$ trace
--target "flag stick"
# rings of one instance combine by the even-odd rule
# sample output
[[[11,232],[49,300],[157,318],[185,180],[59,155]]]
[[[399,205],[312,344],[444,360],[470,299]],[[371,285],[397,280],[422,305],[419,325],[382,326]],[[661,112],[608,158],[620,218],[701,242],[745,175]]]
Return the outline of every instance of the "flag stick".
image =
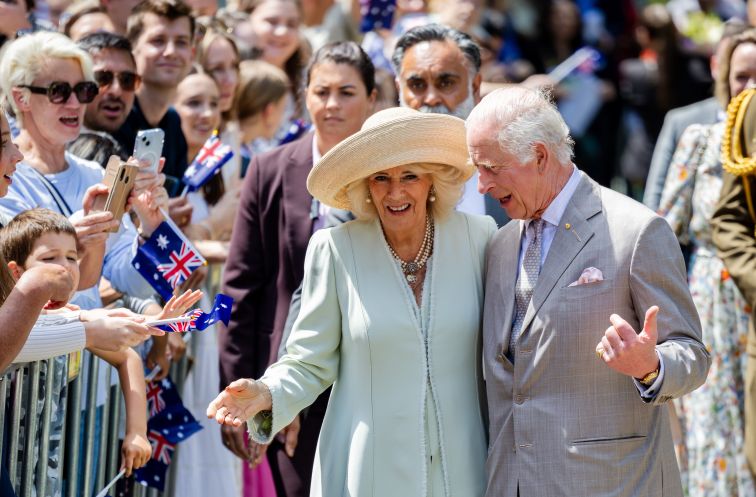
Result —
[[[122,469],[116,476],[116,477],[107,484],[96,496],[97,497],[106,497],[109,489],[122,477],[125,475],[126,470]]]
[[[179,317],[150,321],[143,323],[149,326],[154,327],[160,325],[165,325],[183,323],[189,322],[192,320],[192,316],[179,316]]]
[[[145,378],[145,382],[149,382],[153,380],[161,370],[161,367],[158,365],[156,365]]]

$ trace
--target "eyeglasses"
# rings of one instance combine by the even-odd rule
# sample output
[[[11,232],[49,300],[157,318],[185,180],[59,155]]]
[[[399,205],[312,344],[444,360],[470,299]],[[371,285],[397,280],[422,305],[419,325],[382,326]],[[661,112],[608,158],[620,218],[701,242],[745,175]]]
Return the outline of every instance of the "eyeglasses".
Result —
[[[90,81],[84,81],[76,84],[72,87],[68,82],[53,82],[47,87],[41,87],[29,85],[22,85],[19,87],[29,89],[32,93],[46,95],[49,101],[54,104],[61,104],[67,102],[72,93],[74,93],[79,103],[85,104],[92,102],[97,95],[99,91],[97,84]]]
[[[122,90],[127,91],[134,91],[141,81],[141,77],[137,74],[131,71],[115,72],[108,70],[94,71],[95,82],[96,81],[100,88],[110,86],[116,78]]]

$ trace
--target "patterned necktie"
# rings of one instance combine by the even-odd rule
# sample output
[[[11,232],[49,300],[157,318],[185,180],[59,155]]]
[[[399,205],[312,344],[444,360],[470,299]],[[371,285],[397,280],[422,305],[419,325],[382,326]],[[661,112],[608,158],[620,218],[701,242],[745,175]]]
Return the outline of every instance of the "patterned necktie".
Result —
[[[537,219],[530,222],[527,228],[530,235],[530,242],[527,247],[520,268],[515,291],[515,315],[510,336],[508,358],[514,363],[514,351],[516,343],[520,335],[525,316],[540,272],[542,239],[544,223],[542,219]]]

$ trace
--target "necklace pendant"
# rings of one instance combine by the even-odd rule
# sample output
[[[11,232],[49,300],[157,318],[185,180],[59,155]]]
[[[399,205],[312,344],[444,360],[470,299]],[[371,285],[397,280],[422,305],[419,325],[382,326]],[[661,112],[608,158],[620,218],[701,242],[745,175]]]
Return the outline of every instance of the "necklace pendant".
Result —
[[[415,283],[417,281],[417,277],[413,274],[407,274],[406,277],[407,281],[411,284]]]
[[[412,274],[418,272],[420,268],[417,262],[413,261],[406,263],[406,272]]]

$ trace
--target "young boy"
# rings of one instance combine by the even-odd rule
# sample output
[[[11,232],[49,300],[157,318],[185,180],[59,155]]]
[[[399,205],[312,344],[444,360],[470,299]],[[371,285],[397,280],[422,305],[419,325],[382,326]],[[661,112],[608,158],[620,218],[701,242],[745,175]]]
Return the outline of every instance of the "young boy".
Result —
[[[66,304],[78,287],[79,273],[76,232],[67,218],[50,210],[38,208],[22,212],[6,225],[0,233],[0,245],[10,270],[15,280],[19,279],[25,271],[45,265],[57,265],[62,267],[72,276],[74,290],[65,302],[51,302],[51,307],[59,307]],[[91,352],[117,368],[125,400],[126,414],[126,433],[122,447],[122,466],[129,476],[132,471],[146,464],[151,454],[151,446],[146,436],[146,413],[147,409],[145,385],[142,361],[136,352],[130,348],[114,351],[107,351],[90,346]],[[119,319],[97,311],[86,311],[95,314],[90,318],[105,321]],[[87,319],[83,314],[80,319]]]

